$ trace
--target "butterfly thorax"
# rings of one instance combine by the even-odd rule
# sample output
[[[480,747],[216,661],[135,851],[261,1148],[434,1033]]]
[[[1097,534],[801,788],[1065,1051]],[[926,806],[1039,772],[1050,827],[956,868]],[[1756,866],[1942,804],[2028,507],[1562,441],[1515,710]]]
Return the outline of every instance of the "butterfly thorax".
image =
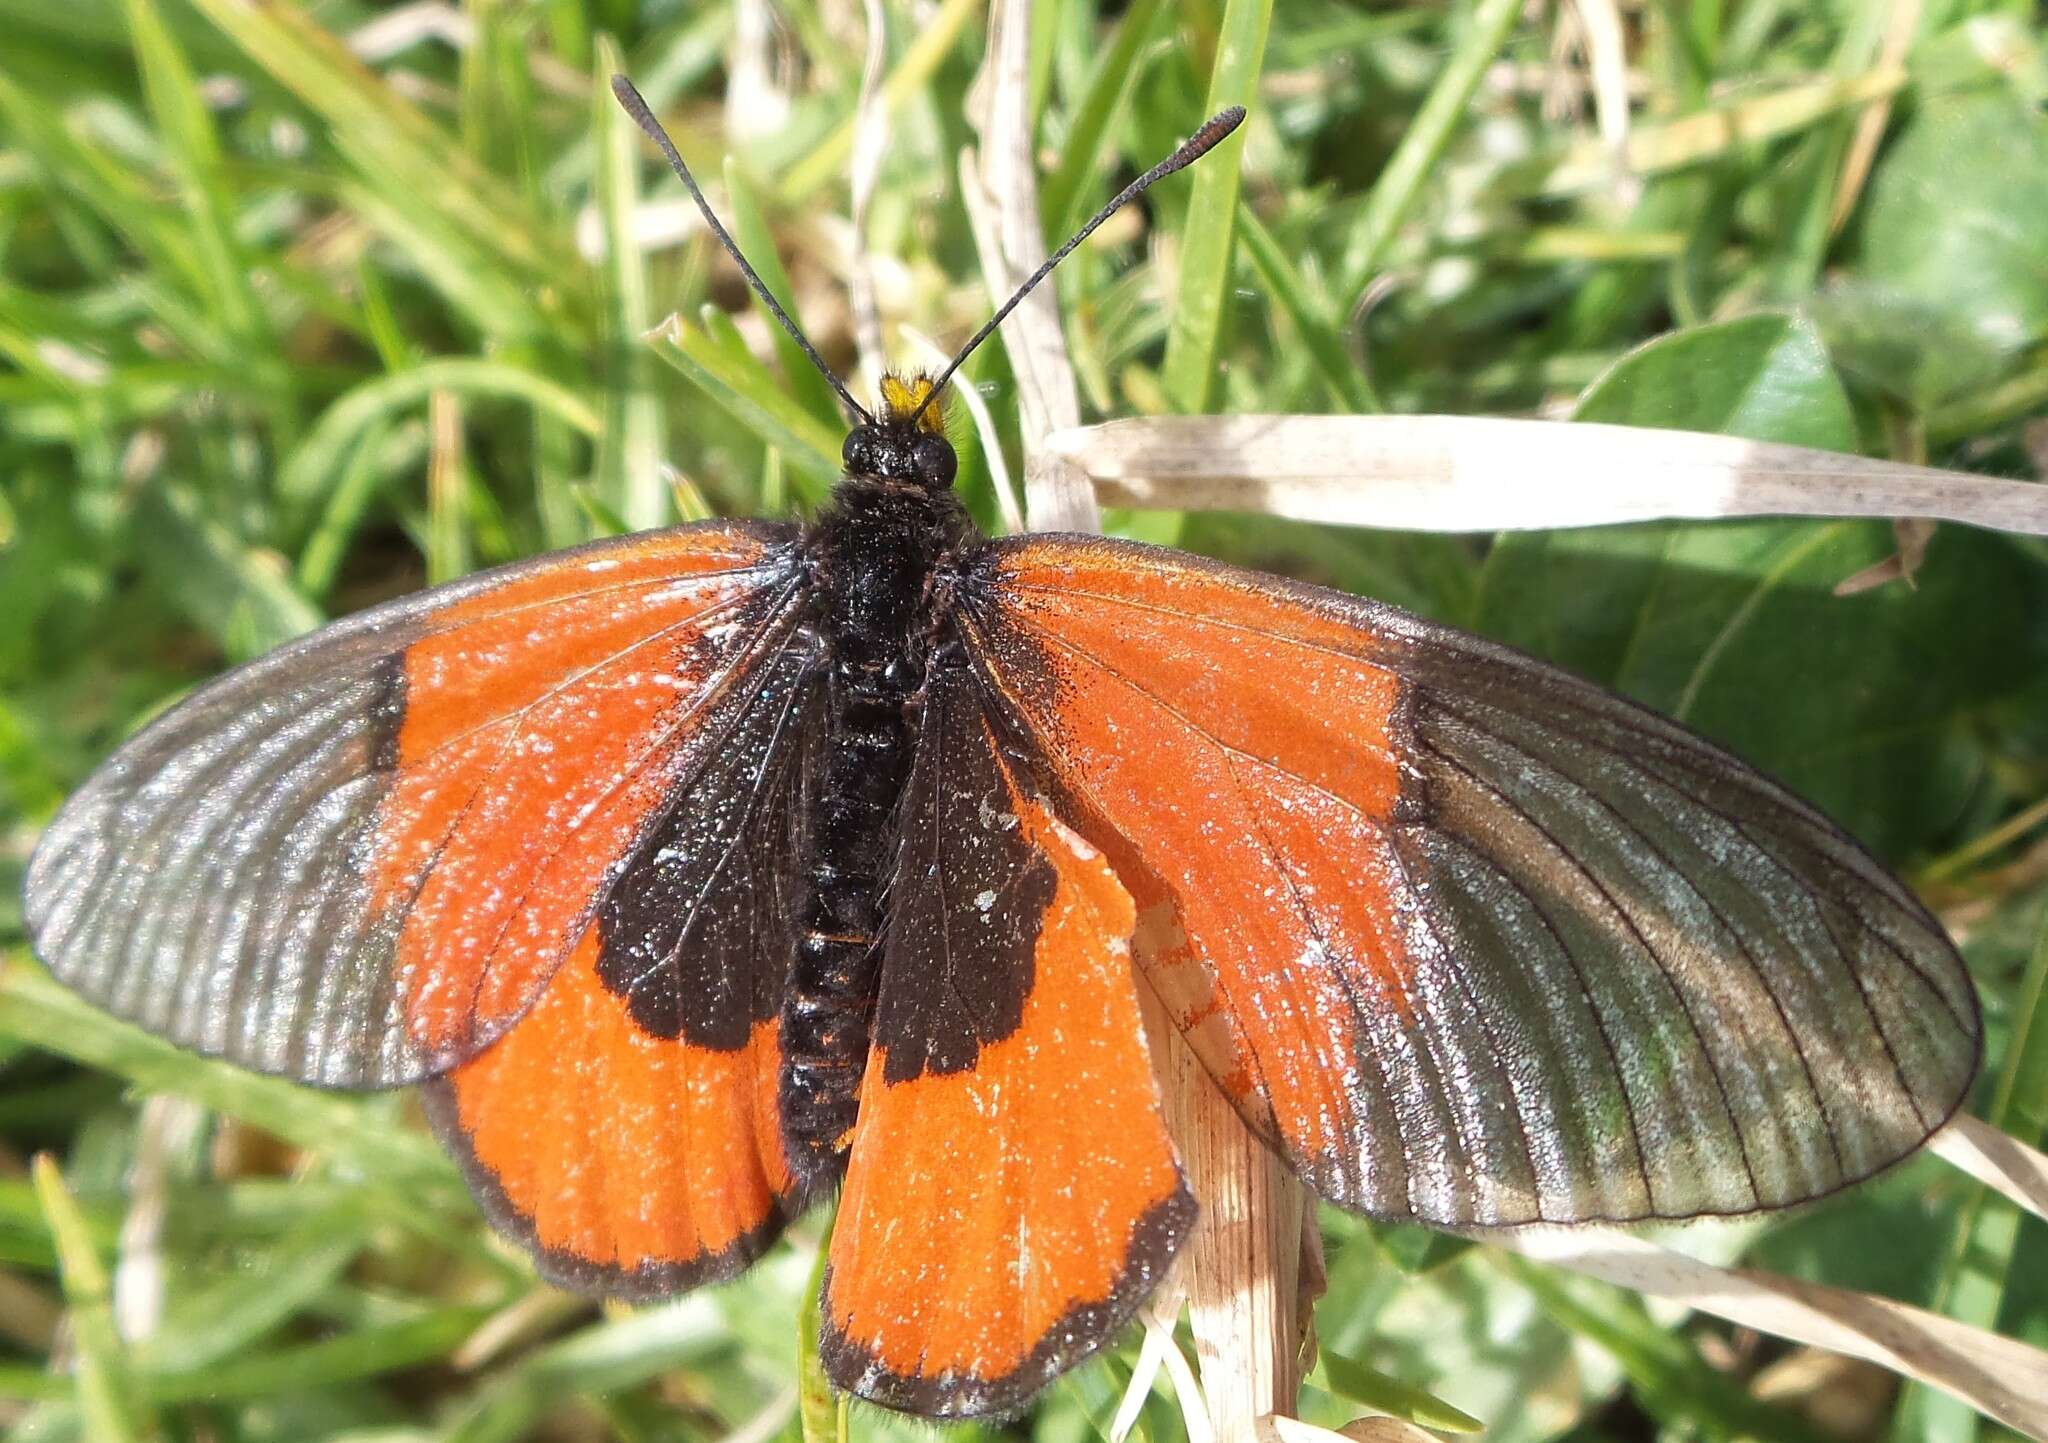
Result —
[[[847,473],[809,537],[806,557],[814,599],[811,618],[829,668],[825,753],[812,805],[794,973],[782,1015],[784,1130],[797,1171],[813,1183],[834,1181],[854,1118],[868,1052],[884,920],[883,881],[892,871],[894,819],[917,739],[916,705],[936,629],[931,578],[977,536],[952,489],[953,454],[937,427],[903,421],[911,401],[879,424],[856,429],[846,444]]]

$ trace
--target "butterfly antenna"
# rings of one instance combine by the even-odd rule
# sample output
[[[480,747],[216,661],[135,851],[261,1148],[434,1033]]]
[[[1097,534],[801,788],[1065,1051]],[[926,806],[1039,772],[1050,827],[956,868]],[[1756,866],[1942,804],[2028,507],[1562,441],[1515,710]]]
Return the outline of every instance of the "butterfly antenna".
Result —
[[[1242,106],[1230,106],[1209,119],[1174,152],[1124,188],[1032,273],[955,355],[909,420],[913,426],[963,363],[1040,282],[1112,215],[1160,180],[1192,164],[1228,136],[1241,124],[1247,114]]]
[[[854,398],[754,270],[714,212],[667,133],[635,86],[622,74],[614,74],[610,84],[619,103],[649,139],[656,144],[679,179],[683,182],[712,232],[737,265],[755,294],[836,391],[850,413],[864,423],[872,423],[873,417]]]

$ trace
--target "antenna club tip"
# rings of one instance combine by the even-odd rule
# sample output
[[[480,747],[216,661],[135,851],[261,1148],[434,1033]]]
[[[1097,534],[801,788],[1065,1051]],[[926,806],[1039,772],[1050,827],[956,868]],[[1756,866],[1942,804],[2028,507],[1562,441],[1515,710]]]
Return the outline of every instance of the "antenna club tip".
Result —
[[[1181,153],[1189,162],[1205,153],[1233,133],[1246,118],[1246,109],[1240,105],[1233,105],[1220,111],[1204,123],[1189,139]]]

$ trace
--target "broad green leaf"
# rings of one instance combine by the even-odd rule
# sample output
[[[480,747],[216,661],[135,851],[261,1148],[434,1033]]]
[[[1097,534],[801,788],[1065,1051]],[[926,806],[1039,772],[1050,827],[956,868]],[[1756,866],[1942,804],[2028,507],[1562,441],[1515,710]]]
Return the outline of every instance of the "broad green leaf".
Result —
[[[2014,548],[1981,533],[1948,527],[1937,535],[1917,581],[1838,598],[1834,586],[1892,551],[1889,528],[1870,522],[1745,522],[1708,525],[1690,523],[1512,535],[1498,540],[1482,574],[1478,627],[1691,723],[1816,802],[1865,841],[1894,856],[1929,844],[1956,818],[1983,761],[1970,742],[1970,709],[2012,688],[2027,671],[2013,649],[2042,600],[2040,579],[2027,571]],[[1673,333],[1623,359],[1581,398],[1579,419],[1723,431],[1757,438],[1850,450],[1854,441],[1847,399],[1811,327],[1793,318],[1763,316]]]
[[[2048,336],[2048,252],[2040,241],[2048,232],[2048,117],[2023,104],[2007,90],[1989,89],[1933,99],[1919,109],[1874,171],[1861,225],[1863,281],[1969,325],[1991,346],[2011,351]]]

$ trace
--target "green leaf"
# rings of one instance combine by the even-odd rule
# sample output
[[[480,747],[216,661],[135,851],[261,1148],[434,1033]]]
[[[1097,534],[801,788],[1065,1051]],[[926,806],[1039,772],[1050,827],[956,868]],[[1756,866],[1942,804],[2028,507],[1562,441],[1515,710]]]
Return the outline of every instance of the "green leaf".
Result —
[[[829,1232],[825,1242],[820,1245],[810,1274],[797,1327],[798,1421],[802,1443],[846,1443],[848,1430],[848,1400],[834,1389],[825,1373],[819,1346],[823,1333],[823,1285],[829,1252]]]
[[[2014,548],[1982,534],[1948,527],[1937,535],[1915,589],[1896,584],[1847,598],[1832,594],[1836,584],[1891,553],[1890,529],[1871,522],[1748,522],[1669,524],[1510,535],[1498,540],[1482,573],[1478,627],[1685,720],[1816,802],[1865,841],[1894,856],[1927,844],[1956,817],[1979,766],[1967,731],[1970,708],[2017,685],[2013,640],[2036,635],[2025,620],[2040,603],[2040,579],[2027,573]],[[1579,419],[1720,431],[1847,450],[1854,437],[1846,398],[1811,327],[1794,318],[1762,316],[1679,332],[1650,343],[1618,363],[1582,397]]]
[[[1237,219],[1245,249],[1264,286],[1280,304],[1300,332],[1313,365],[1338,411],[1369,414],[1382,409],[1365,373],[1347,352],[1342,337],[1327,317],[1327,302],[1311,294],[1307,283],[1251,208],[1240,205]]]
[[[1139,51],[1153,30],[1161,8],[1161,0],[1135,0],[1122,14],[1114,39],[1094,58],[1083,95],[1074,110],[1057,164],[1040,188],[1040,211],[1046,222],[1046,245],[1058,246],[1084,222],[1086,186],[1105,146],[1110,127],[1138,74]]]
[[[1832,1443],[1832,1437],[1792,1411],[1756,1401],[1743,1385],[1707,1365],[1684,1335],[1661,1327],[1651,1320],[1641,1300],[1616,1288],[1582,1279],[1560,1277],[1534,1265],[1512,1259],[1505,1264],[1537,1297],[1546,1311],[1574,1332],[1611,1353],[1637,1386],[1637,1395],[1650,1415],[1668,1426],[1681,1429],[1705,1426],[1728,1435],[1780,1440],[1784,1443]]]
[[[2008,352],[2048,336],[2048,252],[2040,241],[2048,232],[2048,118],[2001,88],[1932,99],[1920,107],[1873,172],[1861,226],[1864,282],[1947,315],[1974,329],[1986,344]]]
[[[277,486],[282,503],[294,509],[306,507],[326,491],[374,424],[422,405],[435,390],[445,390],[460,396],[517,400],[552,414],[581,433],[594,436],[602,429],[601,418],[582,397],[548,378],[500,361],[462,357],[436,360],[364,382],[331,405],[283,465]]]
[[[298,589],[282,555],[244,543],[204,512],[198,491],[184,482],[161,482],[143,494],[138,517],[153,539],[143,555],[176,603],[221,643],[231,655],[254,655],[314,629],[325,617]]]
[[[252,1398],[354,1382],[444,1359],[472,1334],[488,1315],[487,1309],[450,1306],[398,1322],[356,1330],[313,1343],[246,1354],[233,1361],[190,1372],[158,1375],[150,1379],[150,1394],[160,1402],[175,1403]]]
[[[731,212],[730,227],[737,245],[785,312],[801,324],[793,291],[771,229],[746,171],[731,157],[726,158],[724,173]],[[837,429],[845,427],[845,418],[832,387],[793,338],[769,316],[768,332],[785,381],[802,406],[823,425]]]
[[[199,254],[222,325],[244,345],[269,351],[268,325],[250,282],[248,260],[232,232],[233,216],[222,173],[223,159],[211,115],[199,93],[191,70],[153,0],[125,0],[138,65],[153,112],[164,132]]]
[[[840,473],[840,442],[733,336],[728,340],[677,318],[661,328],[653,340],[654,351],[765,443],[782,449],[793,468],[810,482],[810,496],[815,499],[835,484]],[[707,309],[703,314],[705,326],[730,325],[721,314]]]
[[[967,20],[981,8],[977,0],[946,0],[923,23],[911,44],[893,66],[880,87],[880,104],[892,116],[927,85],[952,49]],[[793,206],[804,202],[821,186],[837,176],[851,154],[857,118],[851,114],[784,177],[779,189],[780,199]]]
[[[1933,1305],[1951,1318],[1995,1331],[2009,1293],[2024,1214],[2009,1198],[1979,1184],[1963,1208]],[[2031,958],[2013,1000],[2011,1028],[1984,1121],[2032,1146],[2039,1146],[2048,1127],[2048,910],[2044,910]],[[1912,1385],[1901,1405],[1895,1440],[1921,1439],[1928,1443],[1967,1443],[1979,1435],[1980,1418],[1959,1400],[1921,1385]]]
[[[598,1322],[546,1346],[524,1364],[523,1370],[531,1381],[545,1385],[551,1381],[599,1391],[612,1391],[657,1378],[681,1365],[713,1357],[729,1349],[732,1343],[708,1299],[699,1295]]]
[[[1856,433],[1848,398],[1813,327],[1799,318],[1767,314],[1692,328],[1661,337],[1626,355],[1585,391],[1575,413],[1576,420],[1713,432],[1842,451],[1856,450]]]
[[[162,1325],[138,1348],[141,1364],[154,1374],[194,1373],[241,1353],[301,1312],[341,1276],[369,1242],[370,1222],[349,1209],[331,1208],[307,1219],[265,1248],[261,1264],[232,1271],[215,1281],[177,1292],[168,1299]]]
[[[1379,175],[1358,214],[1343,259],[1338,290],[1347,311],[1356,304],[1376,274],[1393,239],[1458,126],[1474,91],[1524,9],[1516,0],[1482,0],[1472,14],[1469,26],[1447,59],[1431,91]]]
[[[340,38],[326,30],[292,0],[193,0],[194,4],[255,61],[332,125],[336,143],[354,158],[366,182],[397,202],[434,213],[450,231],[469,237],[501,268],[507,268],[533,285],[557,285],[581,266],[562,235],[544,232],[515,191],[473,163],[447,132],[355,59]]]

